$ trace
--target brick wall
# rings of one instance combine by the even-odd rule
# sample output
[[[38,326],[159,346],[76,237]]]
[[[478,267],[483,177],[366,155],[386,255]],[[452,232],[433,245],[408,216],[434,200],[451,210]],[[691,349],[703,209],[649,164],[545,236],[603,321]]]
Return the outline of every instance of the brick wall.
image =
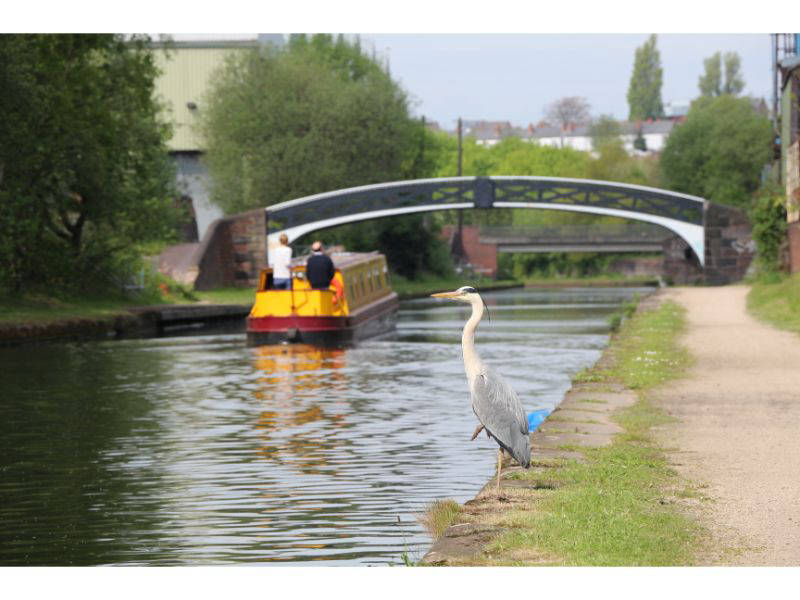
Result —
[[[705,235],[705,265],[704,282],[708,285],[721,285],[741,280],[744,276],[752,261],[755,251],[755,244],[752,239],[752,227],[747,217],[741,210],[709,203],[705,207],[704,215]]]
[[[260,270],[266,266],[266,243],[264,215],[264,209],[258,209],[215,221],[209,228],[198,251],[198,274],[194,284],[195,289],[204,290],[220,287],[253,287],[257,286]]]
[[[796,221],[788,224],[787,233],[788,240],[789,268],[791,273],[795,273],[800,272],[800,221]]]
[[[702,283],[703,279],[703,270],[697,257],[688,244],[680,236],[676,235],[665,240],[663,244],[663,277],[668,284],[682,285]]]
[[[464,252],[464,260],[468,263],[472,265],[473,269],[477,272],[490,277],[496,277],[497,271],[497,260],[498,254],[496,244],[487,244],[481,243],[479,239],[480,233],[480,228],[476,226],[462,226],[462,244]],[[458,226],[447,225],[442,228],[441,237],[449,242],[452,242]]]

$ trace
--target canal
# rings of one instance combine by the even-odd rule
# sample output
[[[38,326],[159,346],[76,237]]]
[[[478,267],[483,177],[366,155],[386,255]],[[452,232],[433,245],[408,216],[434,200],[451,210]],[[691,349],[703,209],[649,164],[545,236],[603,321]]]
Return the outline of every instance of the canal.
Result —
[[[475,425],[461,359],[460,334],[470,307],[426,298],[403,303],[395,337],[368,341],[350,349],[322,349],[305,346],[246,347],[242,333],[223,333],[136,340],[40,344],[0,350],[0,565],[170,565],[246,563],[354,566],[400,564],[403,551],[416,561],[431,543],[416,519],[428,502],[448,497],[462,502],[472,498],[493,474],[497,448],[484,436],[468,441]],[[561,399],[573,374],[597,360],[608,339],[608,317],[621,302],[648,289],[507,290],[484,294],[492,319],[484,319],[475,338],[480,354],[516,388],[526,411],[554,407]]]

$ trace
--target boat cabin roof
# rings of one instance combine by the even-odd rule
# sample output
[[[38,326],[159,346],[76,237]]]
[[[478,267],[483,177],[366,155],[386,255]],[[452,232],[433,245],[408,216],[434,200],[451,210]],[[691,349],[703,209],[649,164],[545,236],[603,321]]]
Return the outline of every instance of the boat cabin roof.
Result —
[[[335,268],[341,271],[358,264],[369,262],[375,259],[384,256],[376,251],[367,253],[355,252],[337,252],[329,255],[333,261]],[[293,258],[291,262],[291,267],[304,267],[308,259],[311,255],[307,254]]]

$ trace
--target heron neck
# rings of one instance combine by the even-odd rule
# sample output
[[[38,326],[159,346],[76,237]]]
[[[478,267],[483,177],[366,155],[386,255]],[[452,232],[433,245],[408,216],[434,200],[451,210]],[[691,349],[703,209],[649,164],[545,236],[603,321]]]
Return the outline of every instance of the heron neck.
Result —
[[[471,382],[474,377],[478,375],[482,367],[482,362],[477,353],[474,342],[475,332],[483,315],[484,309],[482,301],[472,302],[472,313],[463,330],[462,339],[462,347],[465,369],[468,380]]]

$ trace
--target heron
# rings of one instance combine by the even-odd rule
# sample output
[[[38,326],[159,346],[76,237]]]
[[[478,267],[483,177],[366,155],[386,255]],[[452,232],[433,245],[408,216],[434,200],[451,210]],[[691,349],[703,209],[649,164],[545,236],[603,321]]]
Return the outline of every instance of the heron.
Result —
[[[434,293],[431,297],[451,300],[471,304],[472,312],[464,327],[462,337],[462,348],[464,365],[471,396],[472,408],[480,423],[473,434],[473,441],[483,428],[488,436],[499,444],[496,489],[499,494],[503,452],[507,452],[521,465],[526,469],[530,467],[530,443],[528,419],[514,390],[501,376],[484,362],[477,353],[474,341],[475,332],[487,306],[474,287],[465,286],[451,292]]]

